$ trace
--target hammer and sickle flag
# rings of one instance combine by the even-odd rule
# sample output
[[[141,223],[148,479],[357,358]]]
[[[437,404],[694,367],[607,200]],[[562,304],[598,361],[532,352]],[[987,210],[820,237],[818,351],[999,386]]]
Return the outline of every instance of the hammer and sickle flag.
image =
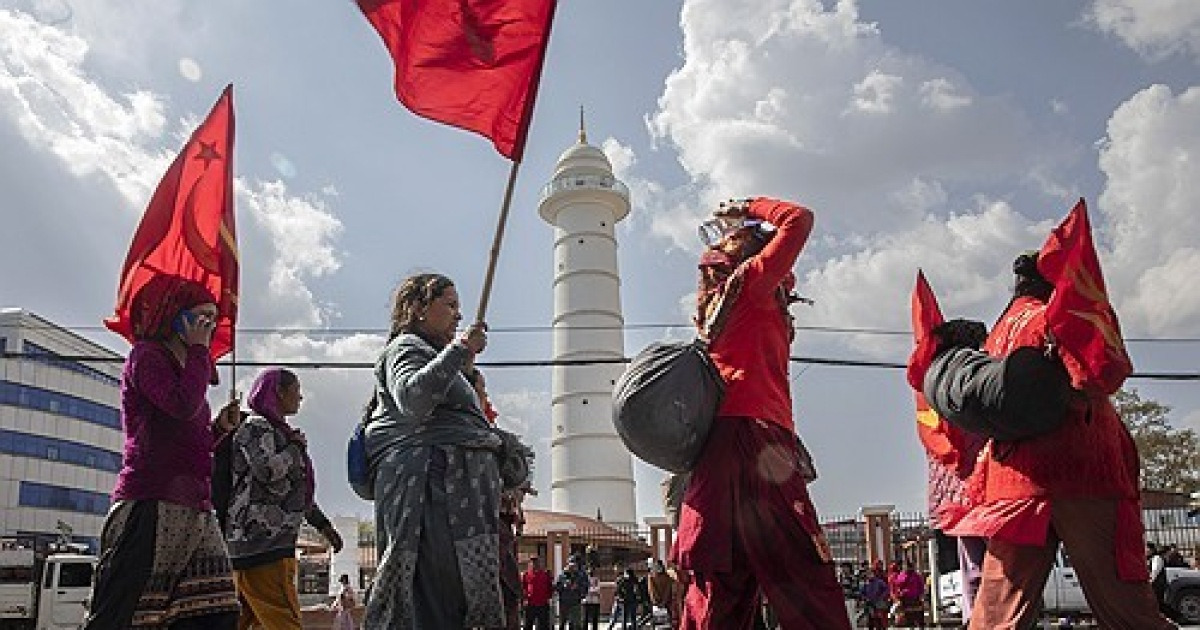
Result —
[[[1081,198],[1060,225],[1052,231],[1039,253],[1038,270],[1055,288],[1045,312],[1049,330],[1057,345],[1075,389],[1094,391],[1109,395],[1117,391],[1134,369],[1127,353],[1116,314],[1108,298],[1102,273],[1094,245],[1085,201]]]
[[[395,65],[394,90],[399,101],[418,116],[477,133],[491,139],[499,154],[520,163],[531,120],[557,0],[356,0],[358,6],[382,39]]]
[[[936,298],[922,271],[918,271],[911,302],[913,331],[915,346],[907,365],[907,378],[914,391],[916,407],[917,434],[929,457],[949,467],[957,466],[961,447],[965,437],[960,430],[942,419],[928,404],[922,392],[924,377],[934,357],[937,342],[931,331],[943,322],[944,318]]]
[[[122,270],[115,313],[103,323],[110,329],[133,343],[131,308],[134,296],[153,278],[160,275],[170,275],[193,280],[207,288],[218,299],[219,317],[209,351],[214,361],[233,349],[238,306],[239,261],[236,240],[232,172],[232,155],[234,140],[234,120],[231,84],[225,89],[207,117],[193,133],[159,183],[136,230]]]

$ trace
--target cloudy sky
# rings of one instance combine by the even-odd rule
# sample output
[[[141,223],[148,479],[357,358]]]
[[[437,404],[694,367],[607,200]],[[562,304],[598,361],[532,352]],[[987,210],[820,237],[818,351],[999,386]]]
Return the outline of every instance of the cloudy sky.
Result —
[[[813,307],[794,307],[801,326],[792,355],[902,362],[908,352],[908,296],[918,267],[924,269],[948,313],[992,321],[1006,301],[1013,254],[1037,246],[1080,195],[1089,201],[1108,282],[1139,372],[1195,372],[1200,326],[1200,4],[1190,0],[1023,0],[1001,3],[780,0],[564,0],[560,5],[488,318],[495,332],[484,361],[546,360],[550,354],[552,231],[535,213],[538,196],[560,153],[575,141],[579,106],[586,107],[589,139],[603,148],[634,195],[632,214],[618,227],[628,352],[663,335],[680,336],[694,285],[695,223],[722,198],[767,195],[800,201],[817,212],[817,230],[795,270]],[[387,320],[389,291],[413,271],[437,270],[455,279],[471,317],[509,164],[482,138],[416,118],[393,100],[390,61],[375,33],[349,0],[205,1],[0,0],[0,270],[0,305],[26,308],[124,353],[125,343],[98,325],[112,310],[120,264],[149,194],[187,135],[227,83],[235,84],[237,207],[243,276],[239,357],[261,360],[365,361],[374,358]],[[812,493],[825,516],[851,514],[864,504],[890,503],[909,511],[923,507],[924,459],[914,436],[911,393],[897,370],[793,365],[797,428],[814,453],[822,476]],[[297,422],[308,430],[319,470],[318,496],[329,512],[370,514],[343,484],[343,444],[371,382],[367,371],[323,369],[301,372],[307,398]],[[488,376],[504,425],[522,431],[539,449],[538,486],[549,488],[549,371],[495,367]],[[1143,395],[1172,406],[1175,424],[1200,428],[1200,394],[1194,381],[1131,380]],[[658,514],[656,471],[638,466],[639,517]],[[534,505],[548,508],[548,491]]]

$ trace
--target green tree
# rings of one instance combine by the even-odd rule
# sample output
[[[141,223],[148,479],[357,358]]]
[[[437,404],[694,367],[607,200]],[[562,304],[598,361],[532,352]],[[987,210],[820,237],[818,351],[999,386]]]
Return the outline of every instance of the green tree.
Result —
[[[1133,437],[1138,449],[1141,460],[1142,485],[1150,489],[1180,492],[1189,494],[1200,491],[1200,437],[1193,429],[1173,427],[1168,417],[1172,408],[1153,400],[1141,398],[1136,389],[1119,390],[1113,397],[1114,405]]]

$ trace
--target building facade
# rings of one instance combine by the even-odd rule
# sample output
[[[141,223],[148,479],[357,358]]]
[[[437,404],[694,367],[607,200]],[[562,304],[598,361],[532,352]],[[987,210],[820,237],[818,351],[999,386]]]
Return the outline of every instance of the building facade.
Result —
[[[119,408],[120,356],[21,308],[0,309],[0,421],[0,536],[25,540],[40,545],[64,536],[97,550],[100,532],[121,463],[123,439]]]
[[[556,365],[552,370],[551,497],[553,511],[595,518],[619,526],[636,526],[635,499],[632,459],[612,424],[612,389],[623,368],[624,346],[615,225],[630,212],[628,188],[613,176],[611,164],[601,150],[587,143],[582,124],[578,142],[561,155],[551,181],[543,188],[538,214],[554,228],[554,273],[553,356],[556,361],[610,361],[572,365]]]

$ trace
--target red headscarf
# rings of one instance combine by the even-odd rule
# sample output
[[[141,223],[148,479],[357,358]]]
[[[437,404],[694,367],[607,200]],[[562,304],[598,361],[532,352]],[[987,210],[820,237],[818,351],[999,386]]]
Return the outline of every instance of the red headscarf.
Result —
[[[216,300],[206,288],[194,281],[177,276],[163,274],[155,276],[141,288],[132,301],[131,310],[131,327],[134,340],[162,340],[167,338],[171,332],[172,321],[180,311],[208,303],[216,304]]]
[[[287,422],[279,407],[279,390],[284,370],[280,368],[268,368],[260,373],[252,386],[247,403],[251,410],[264,418],[290,440],[299,432]],[[300,450],[306,470],[306,507],[312,507],[315,493],[315,473],[311,459],[306,447],[301,446]]]

